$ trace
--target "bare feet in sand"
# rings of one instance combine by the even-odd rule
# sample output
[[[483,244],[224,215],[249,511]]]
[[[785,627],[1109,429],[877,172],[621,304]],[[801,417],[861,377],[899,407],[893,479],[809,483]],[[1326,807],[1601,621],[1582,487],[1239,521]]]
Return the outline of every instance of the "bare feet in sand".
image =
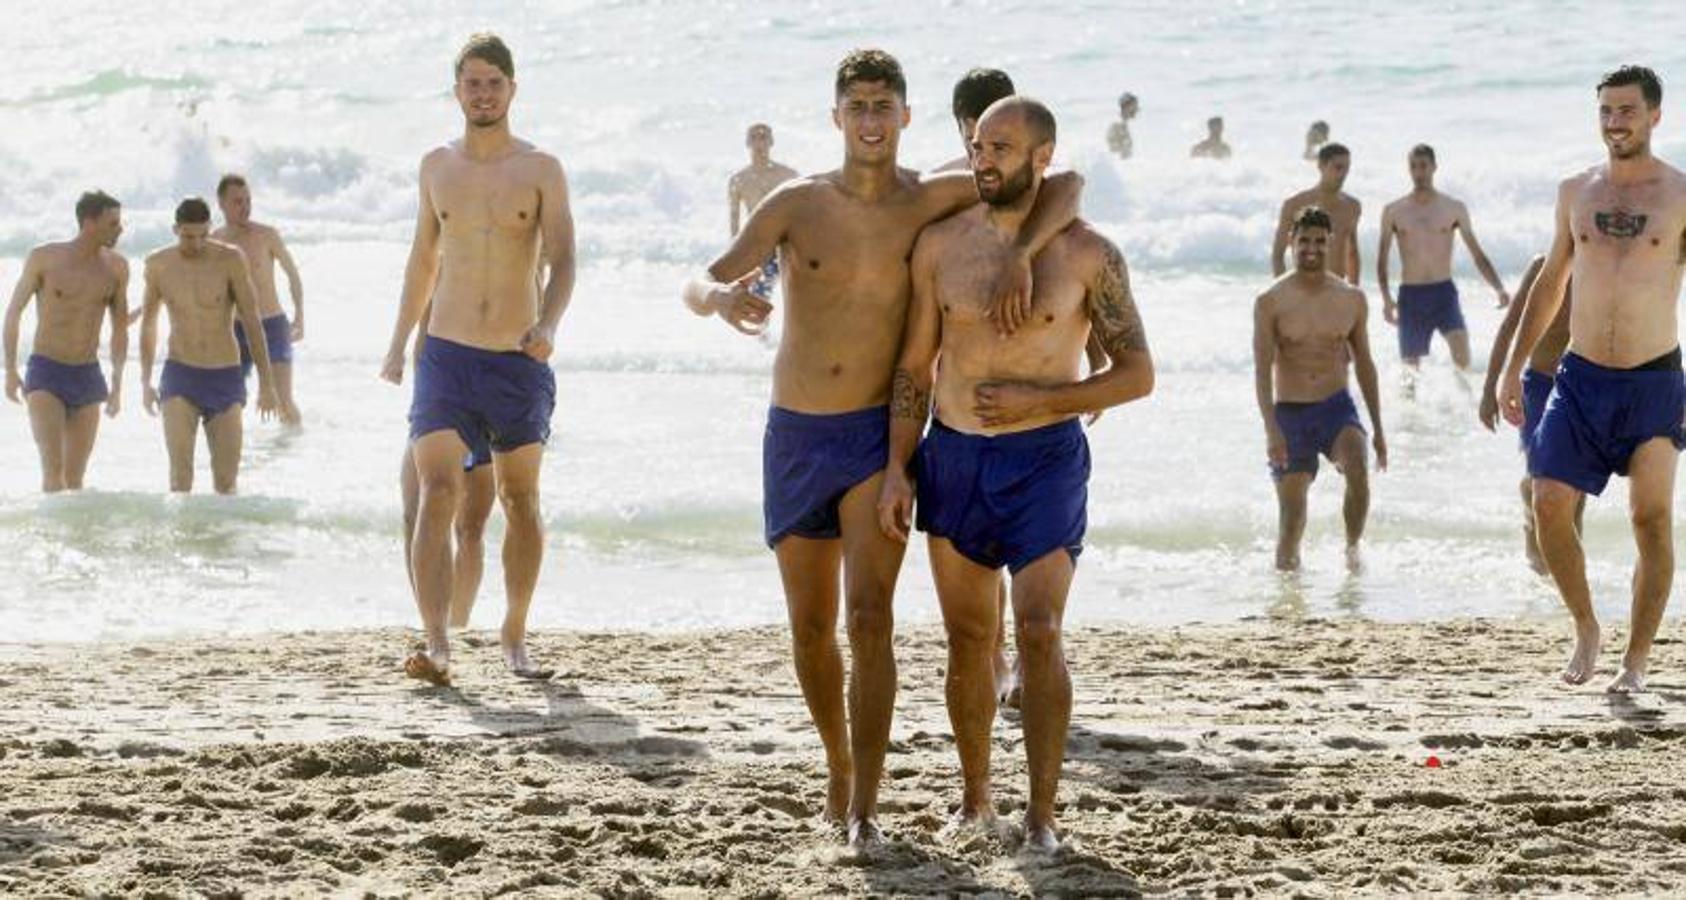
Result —
[[[851,818],[848,827],[848,834],[847,838],[849,846],[856,849],[869,849],[883,845],[886,839],[881,828],[875,819],[870,817]]]
[[[408,677],[427,682],[437,687],[448,687],[452,684],[449,669],[449,652],[444,650],[435,651],[417,650],[406,659],[404,666],[405,673]]]
[[[517,678],[536,680],[549,680],[555,675],[555,669],[537,666],[529,657],[525,643],[521,641],[503,645],[503,655],[506,669]]]
[[[1039,854],[1052,855],[1057,854],[1062,849],[1062,845],[1052,822],[1034,823],[1027,820],[1024,827],[1024,840],[1023,847],[1026,851]]]
[[[1575,626],[1575,645],[1570,658],[1562,674],[1564,682],[1571,685],[1580,685],[1588,681],[1595,672],[1600,643],[1601,634],[1597,621],[1588,619],[1585,623],[1577,622]]]
[[[1004,652],[998,652],[994,669],[996,698],[998,704],[1016,710],[1020,708],[1023,675],[1022,661],[1016,658],[1009,664]]]
[[[955,812],[937,834],[937,841],[947,844],[967,844],[979,840],[999,840],[1002,836],[998,821],[994,811],[990,804],[986,803],[979,810],[968,810],[963,808]]]
[[[1647,661],[1642,661],[1634,663],[1625,659],[1617,675],[1605,688],[1607,693],[1616,694],[1632,694],[1645,692]]]

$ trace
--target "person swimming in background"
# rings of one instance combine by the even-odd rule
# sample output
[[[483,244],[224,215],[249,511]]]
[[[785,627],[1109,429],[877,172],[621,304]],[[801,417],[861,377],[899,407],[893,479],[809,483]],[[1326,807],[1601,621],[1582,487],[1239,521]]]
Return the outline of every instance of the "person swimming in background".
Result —
[[[1317,161],[1322,147],[1330,141],[1331,135],[1329,124],[1321,119],[1311,123],[1305,135],[1305,147],[1302,158],[1308,161]]]
[[[1213,116],[1207,120],[1208,137],[1191,147],[1189,155],[1193,158],[1202,158],[1220,160],[1228,160],[1232,153],[1230,146],[1223,140],[1224,122],[1222,116]]]
[[[1125,92],[1118,99],[1118,119],[1109,125],[1106,137],[1109,150],[1122,159],[1130,159],[1133,155],[1133,138],[1129,128],[1129,123],[1139,113],[1139,101],[1133,93]]]
[[[305,331],[303,286],[298,269],[277,228],[251,220],[252,198],[248,181],[239,174],[225,174],[218,182],[216,196],[218,206],[223,215],[224,225],[211,233],[213,239],[239,247],[245,255],[257,293],[260,316],[278,392],[279,418],[285,424],[298,426],[301,417],[293,392],[293,344],[304,339]],[[287,278],[294,314],[290,321],[281,307],[276,286],[275,269],[278,264]],[[245,328],[237,320],[234,334],[240,347],[242,370],[249,376],[253,363]]]
[[[26,404],[41,464],[43,491],[80,490],[99,427],[101,405],[109,418],[121,409],[121,391],[128,344],[128,319],[125,308],[129,273],[128,261],[113,249],[123,230],[120,202],[100,190],[83,194],[74,207],[78,231],[71,240],[40,245],[29,252],[6,313],[4,335],[7,398]],[[24,376],[18,376],[17,359],[21,316],[31,300],[37,301],[36,328]],[[109,312],[112,328],[110,342],[111,382],[108,387],[97,358],[100,329]]]
[[[728,182],[730,234],[735,237],[740,229],[742,219],[752,213],[764,198],[780,185],[799,176],[797,170],[773,160],[769,154],[775,141],[771,127],[764,123],[754,123],[746,131],[746,143],[751,159],[749,164],[732,175]],[[762,264],[760,276],[750,285],[751,292],[763,299],[770,298],[779,278],[779,262],[776,251]]]

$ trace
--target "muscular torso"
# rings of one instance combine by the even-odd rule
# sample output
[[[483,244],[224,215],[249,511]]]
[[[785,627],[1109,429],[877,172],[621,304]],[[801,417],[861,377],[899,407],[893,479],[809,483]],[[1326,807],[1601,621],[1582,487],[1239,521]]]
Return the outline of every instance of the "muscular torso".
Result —
[[[1419,200],[1410,195],[1390,205],[1387,214],[1398,242],[1401,262],[1401,283],[1407,285],[1432,284],[1450,280],[1455,232],[1462,217],[1462,205],[1452,198],[1437,193],[1427,200]]]
[[[1359,318],[1361,294],[1329,274],[1322,285],[1309,289],[1300,284],[1294,276],[1286,277],[1268,292],[1276,344],[1274,379],[1276,400],[1280,402],[1315,402],[1327,397],[1348,385],[1348,368],[1351,361],[1350,335]]]
[[[945,425],[962,432],[988,434],[1030,430],[1070,416],[1032,417],[1001,429],[981,426],[973,412],[975,389],[981,382],[1001,380],[1050,385],[1078,382],[1090,329],[1087,299],[1088,276],[1095,266],[1092,235],[1082,223],[1069,226],[1034,258],[1032,310],[1024,325],[1010,337],[1001,337],[988,316],[993,260],[999,257],[1004,240],[985,222],[983,207],[976,207],[935,227],[926,239],[935,241],[934,292],[941,319],[941,345],[934,392],[935,414]]]
[[[102,249],[96,258],[79,257],[67,243],[45,246],[37,252],[42,263],[40,280],[36,287],[36,328],[31,351],[63,364],[82,364],[95,361],[103,320],[120,281],[121,259],[114,251]]]
[[[537,322],[538,290],[536,275],[540,249],[541,187],[549,157],[520,142],[509,154],[491,161],[474,161],[453,145],[434,152],[424,169],[424,184],[439,225],[440,272],[431,299],[432,307],[427,334],[488,350],[503,351],[519,349],[522,337]]]
[[[1321,208],[1330,216],[1333,227],[1327,246],[1327,271],[1340,278],[1347,278],[1348,242],[1355,231],[1361,208],[1357,201],[1343,192],[1327,194],[1316,187],[1292,196],[1285,204],[1287,214],[1291,216],[1304,206],[1315,205]]]
[[[277,236],[270,227],[252,223],[245,227],[238,229],[228,226],[217,229],[212,235],[214,239],[239,247],[245,255],[254,285],[260,318],[270,318],[283,313],[276,288],[275,269],[276,265],[275,244]]]
[[[875,201],[858,200],[844,192],[830,176],[819,176],[797,187],[802,193],[779,249],[786,317],[774,369],[773,404],[810,414],[843,412],[886,403],[909,302],[909,260],[916,237],[932,215],[911,172],[902,171],[899,187]]]
[[[764,198],[776,188],[785,182],[797,176],[796,170],[775,162],[763,167],[759,167],[752,165],[740,170],[732,176],[730,184],[737,201],[743,204],[745,213],[752,213]]]
[[[1574,243],[1572,277],[1574,297],[1570,315],[1570,350],[1597,364],[1615,368],[1637,367],[1678,347],[1677,305],[1686,251],[1686,176],[1659,162],[1657,177],[1637,184],[1614,184],[1602,167],[1580,178],[1572,187],[1568,214]]]
[[[168,358],[187,365],[204,368],[218,368],[239,365],[240,356],[233,334],[233,324],[237,315],[232,280],[243,264],[232,247],[207,241],[203,254],[187,258],[175,246],[158,251],[147,260],[149,283],[157,289],[169,318]]]

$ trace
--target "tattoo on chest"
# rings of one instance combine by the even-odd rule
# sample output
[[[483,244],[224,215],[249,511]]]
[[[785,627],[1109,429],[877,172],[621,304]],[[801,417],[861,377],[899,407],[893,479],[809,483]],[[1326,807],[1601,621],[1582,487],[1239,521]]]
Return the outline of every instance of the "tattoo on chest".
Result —
[[[1629,213],[1620,209],[1594,212],[1594,223],[1600,233],[1606,236],[1621,239],[1627,239],[1636,237],[1643,233],[1648,220],[1648,215],[1641,213]]]

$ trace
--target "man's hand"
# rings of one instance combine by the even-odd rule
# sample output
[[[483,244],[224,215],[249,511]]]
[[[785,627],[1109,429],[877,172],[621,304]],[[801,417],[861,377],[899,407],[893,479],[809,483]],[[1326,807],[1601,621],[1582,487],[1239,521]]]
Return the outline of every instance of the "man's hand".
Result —
[[[1288,464],[1288,455],[1285,438],[1278,427],[1272,425],[1266,428],[1266,437],[1267,459],[1271,466],[1280,471],[1285,470]]]
[[[258,390],[258,409],[261,421],[267,421],[275,416],[278,405],[277,397],[273,384],[266,380],[260,379]]]
[[[543,363],[548,361],[554,350],[554,328],[545,326],[541,324],[536,324],[521,337],[520,350],[534,360]]]
[[[886,470],[877,507],[880,527],[884,534],[893,540],[904,543],[908,540],[914,496],[913,486],[904,468],[892,466]]]
[[[1034,385],[1015,382],[984,382],[975,387],[973,413],[984,427],[1001,427],[1019,422],[1040,412],[1045,389]]]
[[[1387,324],[1396,326],[1399,324],[1398,309],[1397,303],[1390,297],[1384,295],[1383,317]]]
[[[22,381],[16,368],[8,368],[5,381],[5,392],[8,399],[14,403],[22,403],[21,395]]]
[[[108,418],[114,418],[120,413],[122,405],[121,400],[121,388],[113,387],[108,394],[108,398],[105,404],[105,413]]]
[[[1495,384],[1490,381],[1484,385],[1478,406],[1478,418],[1481,424],[1490,432],[1496,431],[1496,426],[1498,419],[1498,404]]]
[[[295,343],[302,342],[305,338],[305,329],[303,316],[301,315],[292,320],[290,331],[290,340]]]
[[[405,358],[403,350],[401,349],[390,351],[383,362],[379,377],[395,385],[402,384],[405,366]]]
[[[156,416],[158,412],[158,393],[156,388],[150,384],[143,384],[143,409],[150,416]]]
[[[723,283],[710,290],[707,299],[708,307],[740,333],[757,337],[765,331],[773,306],[766,299],[756,296],[750,289],[761,275],[760,269],[756,269],[731,282]]]
[[[1388,451],[1386,441],[1382,432],[1379,428],[1372,439],[1372,446],[1375,453],[1377,471],[1386,472],[1388,463]]]
[[[998,334],[1009,337],[1029,318],[1034,288],[1031,257],[1018,249],[1010,249],[1003,258],[991,291],[992,298],[988,315],[995,323]]]
[[[1520,373],[1507,369],[1501,378],[1498,394],[1498,402],[1499,410],[1504,419],[1512,425],[1518,427],[1522,426],[1524,419],[1522,404],[1522,391]]]

